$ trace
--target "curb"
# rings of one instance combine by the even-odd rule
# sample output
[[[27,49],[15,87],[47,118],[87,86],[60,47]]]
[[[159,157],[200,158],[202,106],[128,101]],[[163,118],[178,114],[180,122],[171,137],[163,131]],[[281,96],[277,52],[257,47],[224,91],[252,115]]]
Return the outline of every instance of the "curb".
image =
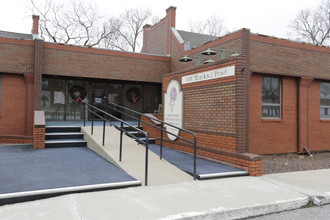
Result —
[[[277,201],[279,202],[263,205],[258,205],[249,207],[245,207],[237,209],[228,209],[224,208],[212,209],[211,211],[183,213],[175,215],[167,216],[161,220],[179,220],[177,219],[186,220],[191,220],[214,219],[228,220],[233,219],[239,219],[251,217],[255,217],[268,214],[285,211],[297,209],[301,208],[309,203],[310,201],[309,197],[305,196],[303,198],[299,198],[291,200],[283,201]]]

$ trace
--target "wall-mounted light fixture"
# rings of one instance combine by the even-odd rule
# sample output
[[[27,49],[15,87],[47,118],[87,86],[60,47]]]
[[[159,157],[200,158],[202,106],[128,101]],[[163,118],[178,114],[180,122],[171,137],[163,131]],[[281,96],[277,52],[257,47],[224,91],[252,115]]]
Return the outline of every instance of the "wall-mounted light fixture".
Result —
[[[208,49],[200,53],[203,55],[208,56],[212,55],[216,55],[218,53],[215,51],[220,51],[220,60],[225,59],[226,55],[226,53],[231,53],[230,57],[231,56],[234,57],[240,55],[236,52],[238,51],[231,51],[226,49],[220,48],[222,49],[216,49],[208,48]],[[186,55],[178,60],[181,62],[190,62],[194,59],[192,58],[197,58],[197,65],[200,65],[201,63],[201,59],[205,59],[206,61],[202,62],[205,64],[210,63],[215,61],[212,60],[204,57],[198,56],[188,56]]]
[[[237,56],[240,55],[236,52],[238,51],[231,51],[226,49],[220,48],[222,49],[216,49],[208,48],[208,49],[200,53],[203,55],[209,56],[210,55],[215,55],[217,54],[216,51],[220,51],[220,59],[225,59],[227,51],[228,52],[232,54],[229,56],[235,57],[233,56]]]
[[[198,56],[188,56],[186,55],[178,60],[181,62],[190,62],[194,59],[192,58],[196,58],[197,60],[197,65],[200,65],[201,63],[201,61],[202,59],[207,60],[202,63],[207,64],[215,61],[212,60],[204,57]]]

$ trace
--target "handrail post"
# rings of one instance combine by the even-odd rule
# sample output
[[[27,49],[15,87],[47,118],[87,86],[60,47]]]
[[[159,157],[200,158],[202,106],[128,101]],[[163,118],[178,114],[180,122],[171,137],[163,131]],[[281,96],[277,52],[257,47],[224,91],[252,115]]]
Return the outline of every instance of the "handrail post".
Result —
[[[148,159],[149,143],[149,138],[147,134],[146,139],[146,149],[145,164],[145,186],[149,185],[148,184]]]
[[[123,132],[123,122],[121,122],[121,126],[120,137],[120,144],[119,157],[119,161],[122,161],[122,146]]]
[[[103,135],[102,146],[104,146],[105,142],[105,126],[106,122],[107,121],[103,120]]]
[[[85,127],[86,125],[86,111],[85,107],[86,109],[85,103],[82,103],[83,107],[83,114],[84,122],[83,126]]]
[[[92,115],[91,120],[92,118],[91,127],[91,135],[93,135],[93,131],[94,119]],[[92,113],[95,113],[93,111],[92,109]]]
[[[161,128],[160,143],[160,158],[162,161],[163,147],[163,124],[165,123],[161,122]]]
[[[194,177],[194,180],[196,180],[196,167],[197,153],[197,151],[196,138],[194,135],[194,175],[193,173]]]
[[[138,119],[138,128],[140,128],[141,127],[141,116],[138,116],[140,119]]]

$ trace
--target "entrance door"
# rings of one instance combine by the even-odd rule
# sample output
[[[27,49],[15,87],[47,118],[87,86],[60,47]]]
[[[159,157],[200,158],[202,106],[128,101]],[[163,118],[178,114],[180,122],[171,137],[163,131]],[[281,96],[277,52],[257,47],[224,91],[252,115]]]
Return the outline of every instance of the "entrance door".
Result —
[[[108,112],[107,98],[108,96],[107,88],[107,84],[103,83],[96,83],[96,82],[91,84],[90,93],[91,95],[90,104],[106,112]],[[92,117],[94,118],[92,119],[101,120],[100,118],[93,114],[91,114],[91,118]],[[98,111],[94,113],[96,113],[103,117],[105,116],[103,112]]]

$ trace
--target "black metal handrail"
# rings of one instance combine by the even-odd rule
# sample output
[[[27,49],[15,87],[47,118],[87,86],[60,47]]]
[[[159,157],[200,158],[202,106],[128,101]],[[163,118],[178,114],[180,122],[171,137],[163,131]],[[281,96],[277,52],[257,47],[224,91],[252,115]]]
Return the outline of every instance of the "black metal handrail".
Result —
[[[196,165],[197,155],[197,146],[196,141],[197,139],[196,134],[190,131],[173,125],[164,121],[160,120],[156,118],[150,117],[145,114],[139,112],[113,103],[109,102],[109,108],[113,109],[113,110],[118,112],[138,121],[139,127],[141,123],[141,122],[155,128],[160,131],[160,159],[162,159],[163,147],[163,134],[164,130],[165,132],[193,145],[193,153],[194,157],[193,168],[193,177],[195,181],[196,179],[196,171],[197,163]],[[164,129],[164,125],[172,127],[190,135],[192,135],[193,139],[193,141],[187,139],[168,131]],[[161,124],[160,128],[157,126],[148,122],[141,120],[141,119],[121,110],[119,109],[122,109],[140,116],[143,116],[150,119],[151,120],[159,122]]]
[[[144,144],[146,149],[145,156],[145,185],[148,185],[148,165],[149,159],[148,155],[149,149],[149,137],[147,133],[137,127],[134,126],[125,121],[118,118],[114,116],[107,112],[87,103],[82,103],[82,107],[92,114],[98,117],[103,120],[103,131],[102,144],[104,147],[105,139],[105,128],[106,122],[110,122],[110,126],[113,126],[119,130],[121,134],[120,133],[120,138],[119,161],[122,161],[122,137],[123,133],[136,140],[139,144]],[[145,141],[141,140],[140,138],[135,136],[131,134],[125,129],[124,128],[124,124],[129,127],[138,132],[139,136],[142,135],[145,137]],[[91,123],[91,135],[93,135],[94,119],[95,118],[91,117],[92,122]],[[95,112],[94,111],[94,110],[100,112],[109,117],[110,118],[106,118]],[[84,111],[84,128],[86,125],[86,111]],[[114,123],[110,119],[120,122],[120,126],[119,126]]]

